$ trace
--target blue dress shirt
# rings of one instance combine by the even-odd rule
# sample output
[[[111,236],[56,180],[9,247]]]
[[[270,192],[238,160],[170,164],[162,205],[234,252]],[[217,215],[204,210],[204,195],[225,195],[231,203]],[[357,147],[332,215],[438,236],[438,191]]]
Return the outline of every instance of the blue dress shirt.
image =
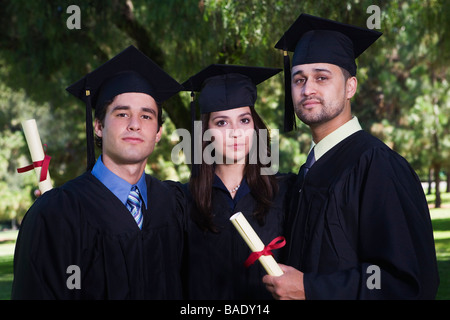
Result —
[[[138,187],[141,199],[144,203],[146,208],[148,208],[147,203],[147,187],[145,179],[145,171],[142,175],[138,182],[134,185],[129,183],[112,172],[104,165],[102,161],[102,157],[100,156],[92,169],[91,173],[109,189],[125,206],[131,189],[134,186]]]

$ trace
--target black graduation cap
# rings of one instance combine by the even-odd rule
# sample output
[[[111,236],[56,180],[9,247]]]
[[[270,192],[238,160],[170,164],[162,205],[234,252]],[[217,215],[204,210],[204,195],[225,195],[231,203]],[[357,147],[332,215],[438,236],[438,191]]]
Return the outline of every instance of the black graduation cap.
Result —
[[[93,139],[92,114],[92,108],[100,108],[104,107],[106,102],[110,101],[116,96],[123,93],[133,92],[146,93],[153,97],[157,103],[161,103],[169,98],[173,95],[182,90],[182,86],[149,58],[133,46],[130,46],[117,55],[67,88],[65,89],[73,95],[86,103],[86,126],[87,148],[87,167],[89,171],[95,163],[95,157]]]
[[[212,64],[190,78],[182,84],[185,91],[191,91],[191,119],[192,125],[191,129],[192,135],[194,132],[194,123],[196,116],[194,101],[194,92],[201,92],[198,101],[201,114],[232,109],[247,106],[254,106],[257,98],[257,92],[256,85],[268,79],[281,71],[283,69],[232,65],[216,64]],[[196,166],[193,165],[192,175],[196,174]]]
[[[225,110],[247,106],[254,106],[257,98],[257,92],[256,85],[266,80],[281,71],[281,69],[260,67],[254,67],[234,65],[212,64],[193,76],[183,83],[184,91],[200,92],[199,103],[201,114],[206,113]]]
[[[274,48],[284,50],[285,88],[286,93],[285,100],[285,131],[290,131],[295,123],[295,116],[291,98],[290,77],[290,69],[288,51],[294,52],[292,65],[316,63],[330,63],[341,67],[347,70],[352,76],[356,75],[356,66],[355,59],[361,54],[374,42],[381,36],[380,32],[350,25],[306,14],[301,14],[277,43]]]

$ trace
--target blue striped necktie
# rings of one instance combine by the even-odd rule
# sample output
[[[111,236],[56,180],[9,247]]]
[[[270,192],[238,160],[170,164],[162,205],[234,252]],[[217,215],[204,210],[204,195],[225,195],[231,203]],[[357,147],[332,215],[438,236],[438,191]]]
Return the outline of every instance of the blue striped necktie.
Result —
[[[137,224],[140,229],[142,229],[143,217],[141,210],[141,206],[138,187],[134,186],[131,190],[129,196],[128,194],[127,203],[127,207],[128,209],[131,213]]]

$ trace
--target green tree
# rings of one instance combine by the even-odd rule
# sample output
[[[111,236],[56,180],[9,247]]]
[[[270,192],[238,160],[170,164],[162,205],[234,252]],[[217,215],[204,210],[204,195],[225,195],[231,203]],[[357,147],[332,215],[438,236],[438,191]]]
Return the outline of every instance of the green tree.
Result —
[[[444,0],[379,1],[375,3],[371,0],[348,1],[326,0],[309,1],[253,0],[238,1],[178,0],[157,1],[131,0],[98,1],[82,0],[76,1],[81,11],[81,29],[70,30],[65,26],[70,14],[65,11],[74,2],[67,0],[31,1],[24,0],[10,0],[3,3],[0,12],[0,101],[1,187],[0,214],[6,211],[6,199],[16,186],[25,208],[31,203],[34,175],[14,174],[16,166],[27,164],[28,152],[21,132],[20,121],[30,118],[36,118],[43,143],[48,144],[48,154],[52,157],[50,171],[55,187],[83,172],[85,167],[84,105],[66,93],[65,88],[131,44],[135,45],[181,83],[211,63],[223,63],[275,67],[282,67],[282,54],[273,46],[300,13],[304,12],[364,27],[370,14],[365,11],[370,5],[375,4],[381,8],[381,29],[383,36],[358,59],[358,92],[351,106],[365,129],[369,130],[407,158],[421,175],[427,174],[429,168],[438,166],[449,173],[448,88],[450,23],[448,19],[450,8]],[[148,162],[148,171],[160,178],[188,180],[189,168],[185,165],[174,165],[169,158],[174,142],[169,140],[174,128],[189,128],[189,93],[185,92],[170,99],[165,106],[165,136]],[[271,129],[282,128],[283,96],[283,75],[279,75],[259,86],[257,108]],[[298,121],[298,131],[280,135],[280,171],[296,171],[305,160],[310,143],[309,129]]]

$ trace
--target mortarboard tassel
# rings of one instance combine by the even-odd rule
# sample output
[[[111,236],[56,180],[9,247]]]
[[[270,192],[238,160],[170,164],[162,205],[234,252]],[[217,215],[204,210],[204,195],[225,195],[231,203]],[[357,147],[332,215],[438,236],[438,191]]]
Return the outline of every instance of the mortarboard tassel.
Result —
[[[284,54],[284,66],[285,88],[285,101],[284,124],[284,132],[291,132],[295,125],[295,115],[294,110],[291,93],[291,80],[290,61],[288,52],[285,49]]]
[[[86,84],[86,93],[85,91],[86,99],[86,130],[87,152],[87,171],[93,170],[92,169],[95,163],[95,158],[94,141],[92,113],[91,98],[90,90],[88,86]]]
[[[195,139],[194,130],[195,126],[194,125],[196,118],[195,99],[195,95],[194,91],[191,91],[191,100],[190,104],[191,114],[191,175],[193,176],[197,176],[199,171],[199,166],[194,163],[195,156],[194,158],[195,148]]]

